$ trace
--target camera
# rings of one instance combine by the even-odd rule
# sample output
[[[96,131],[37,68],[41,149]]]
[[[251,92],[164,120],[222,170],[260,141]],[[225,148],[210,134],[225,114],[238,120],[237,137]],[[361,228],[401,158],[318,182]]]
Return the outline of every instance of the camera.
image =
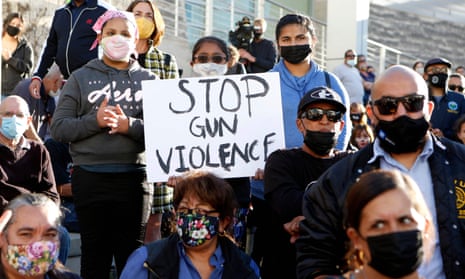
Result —
[[[243,20],[237,22],[236,25],[237,26],[235,31],[230,31],[229,34],[229,40],[233,46],[234,46],[239,49],[240,48],[244,49],[249,50],[250,45],[254,37],[254,32],[253,34],[254,27],[249,18],[245,16],[241,19]]]

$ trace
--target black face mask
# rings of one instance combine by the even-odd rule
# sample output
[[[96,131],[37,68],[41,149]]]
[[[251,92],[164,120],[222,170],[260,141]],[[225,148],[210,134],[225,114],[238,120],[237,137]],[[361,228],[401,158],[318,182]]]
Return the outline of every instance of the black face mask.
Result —
[[[328,155],[335,146],[337,142],[337,138],[336,133],[332,132],[318,132],[307,130],[304,137],[304,141],[305,145],[318,155],[323,156]]]
[[[292,64],[297,64],[303,61],[312,51],[312,50],[309,44],[304,45],[281,46],[280,48],[280,52],[281,56],[282,57],[288,62]]]
[[[8,25],[6,29],[7,34],[13,37],[19,34],[20,30],[19,28],[14,26]]]
[[[263,37],[263,33],[259,32],[254,32],[254,39],[261,39]]]
[[[436,73],[438,74],[434,74],[428,75],[428,80],[430,85],[437,88],[445,88],[446,82],[448,78],[448,75],[444,73]]]
[[[417,151],[420,147],[424,145],[426,139],[425,138],[426,133],[429,128],[429,124],[424,117],[417,119],[413,119],[405,115],[399,117],[392,121],[387,121],[379,120],[375,128],[376,135],[379,138],[381,147],[386,151],[390,153],[400,154],[403,153],[409,153]]]
[[[352,114],[351,112],[350,117],[351,121],[357,122],[361,121],[362,115],[361,113],[356,113]]]
[[[418,230],[412,230],[379,235],[366,238],[369,248],[371,256],[371,260],[368,264],[380,273],[391,278],[399,278],[415,272],[420,265],[423,257],[422,240],[422,233]]]

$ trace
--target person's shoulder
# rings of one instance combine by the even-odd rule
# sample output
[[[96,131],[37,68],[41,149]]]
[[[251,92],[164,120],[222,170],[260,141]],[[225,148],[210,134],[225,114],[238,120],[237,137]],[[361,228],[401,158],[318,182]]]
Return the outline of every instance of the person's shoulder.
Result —
[[[263,42],[263,44],[269,45],[274,47],[274,42],[272,40],[264,38],[262,42]]]
[[[465,162],[465,145],[456,141],[443,137],[439,138],[435,138],[435,145],[434,152],[439,152],[440,150],[444,150],[445,152],[455,156],[458,157]]]
[[[447,97],[449,100],[460,101],[464,101],[465,99],[465,95],[463,94],[452,91],[448,90],[450,91],[447,91]]]
[[[136,80],[152,80],[159,79],[159,77],[154,73],[148,69],[145,68],[141,66],[140,65],[137,61],[134,61],[130,67],[130,71]]]
[[[29,87],[31,80],[32,79],[28,78],[20,81],[15,87],[12,92],[12,93],[21,97],[25,99],[27,99],[30,95],[29,91]]]
[[[88,0],[88,5],[91,7],[95,7],[102,8],[106,10],[116,10],[116,8],[114,6],[107,2],[102,0]]]
[[[289,157],[293,158],[304,153],[304,151],[300,148],[281,148],[283,149],[278,149],[272,152],[269,156],[267,160],[267,161],[280,160],[284,159],[285,158],[289,158]]]

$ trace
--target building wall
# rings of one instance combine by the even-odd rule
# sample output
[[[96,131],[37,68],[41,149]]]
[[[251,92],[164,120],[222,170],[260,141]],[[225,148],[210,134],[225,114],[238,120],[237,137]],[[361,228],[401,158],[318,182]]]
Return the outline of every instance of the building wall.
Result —
[[[413,65],[414,61],[418,59],[426,61],[431,58],[440,56],[448,59],[453,63],[453,67],[460,65],[465,65],[465,56],[463,55],[465,46],[465,25],[446,21],[447,17],[442,20],[425,16],[419,16],[415,14],[400,11],[377,5],[370,4],[370,18],[368,32],[369,38],[388,46],[402,51],[404,53],[400,57],[400,63],[409,66]],[[387,56],[386,66],[396,62],[395,57],[391,56]],[[377,53],[372,53],[372,57],[376,57]]]

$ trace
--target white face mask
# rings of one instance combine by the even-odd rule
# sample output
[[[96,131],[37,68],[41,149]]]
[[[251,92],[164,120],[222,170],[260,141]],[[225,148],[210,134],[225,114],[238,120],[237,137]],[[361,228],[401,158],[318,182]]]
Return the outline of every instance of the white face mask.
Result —
[[[134,52],[135,48],[135,42],[131,38],[127,38],[121,35],[115,35],[106,37],[101,40],[100,44],[103,50],[103,52],[110,60],[115,61],[129,61],[130,55]]]
[[[355,63],[355,59],[350,59],[352,60],[347,60],[347,64],[353,67],[354,65],[355,67],[356,61]]]
[[[193,65],[193,71],[199,75],[203,77],[205,77],[223,75],[227,72],[227,64],[206,63],[199,63]]]

